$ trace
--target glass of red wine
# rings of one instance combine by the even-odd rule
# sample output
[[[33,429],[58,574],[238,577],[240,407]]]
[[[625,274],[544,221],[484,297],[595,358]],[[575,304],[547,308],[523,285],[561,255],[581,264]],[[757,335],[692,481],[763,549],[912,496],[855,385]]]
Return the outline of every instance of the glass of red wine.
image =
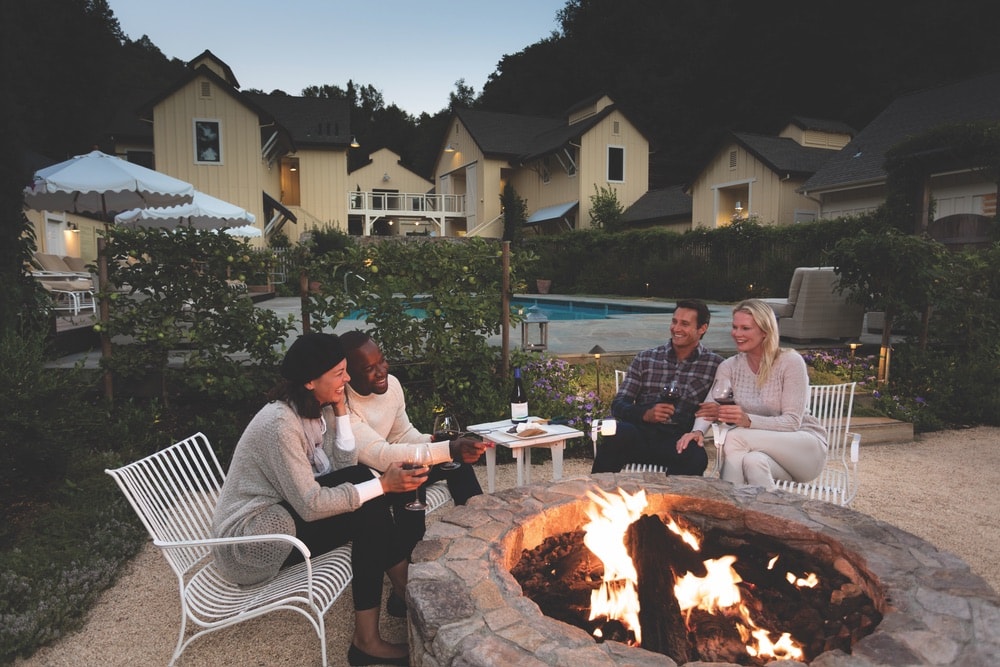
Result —
[[[428,467],[432,459],[429,445],[425,443],[410,445],[409,456],[402,466],[403,470],[413,470]],[[427,504],[420,499],[419,488],[414,491],[415,496],[413,500],[403,505],[408,510],[419,511],[426,510]]]
[[[433,435],[433,442],[450,441],[460,436],[461,430],[458,420],[452,415],[445,413],[437,413],[435,417],[432,431]],[[438,467],[443,470],[452,470],[460,467],[460,463],[454,460],[450,460],[440,464]]]
[[[672,405],[676,407],[683,395],[682,387],[675,378],[666,386],[662,390],[658,399],[658,402]],[[671,417],[666,423],[673,423],[673,418]]]
[[[720,405],[734,405],[736,404],[731,383],[728,378],[715,378],[711,392],[711,398]]]

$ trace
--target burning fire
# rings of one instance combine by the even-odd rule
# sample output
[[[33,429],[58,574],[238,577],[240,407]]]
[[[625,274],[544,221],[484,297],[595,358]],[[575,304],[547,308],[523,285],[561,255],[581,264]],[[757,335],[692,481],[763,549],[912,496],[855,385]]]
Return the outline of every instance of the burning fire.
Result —
[[[590,620],[602,617],[619,620],[629,630],[633,632],[637,645],[641,645],[641,629],[638,617],[640,609],[637,586],[637,573],[625,546],[624,537],[629,525],[639,518],[647,503],[644,489],[632,495],[620,490],[617,496],[599,490],[601,495],[588,491],[588,496],[594,503],[587,511],[590,522],[584,526],[585,531],[584,544],[604,563],[604,576],[601,586],[592,592]]]
[[[604,563],[605,571],[603,584],[591,594],[591,620],[601,617],[618,620],[635,635],[635,645],[641,645],[637,573],[626,548],[624,538],[630,524],[639,519],[647,504],[644,490],[631,495],[620,489],[617,494],[587,492],[594,504],[586,511],[590,521],[585,527],[584,543]],[[768,631],[756,625],[743,599],[738,584],[743,580],[733,567],[737,557],[727,554],[719,559],[705,559],[706,576],[698,577],[689,572],[675,581],[674,593],[688,625],[693,609],[734,617],[736,626],[750,656],[784,659],[803,659],[803,650],[786,631],[774,641]],[[671,518],[667,518],[667,528],[679,536],[694,551],[700,551],[700,542],[696,535],[680,526]],[[806,573],[802,578],[788,571],[785,578],[795,586],[815,587],[819,582],[815,573]],[[767,565],[772,570],[778,559],[776,555]]]

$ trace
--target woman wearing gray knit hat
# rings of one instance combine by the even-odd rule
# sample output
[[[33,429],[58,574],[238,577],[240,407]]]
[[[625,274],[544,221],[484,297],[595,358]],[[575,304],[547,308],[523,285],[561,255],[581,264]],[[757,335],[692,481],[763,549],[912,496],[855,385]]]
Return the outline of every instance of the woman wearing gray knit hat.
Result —
[[[297,536],[316,556],[351,541],[355,629],[347,661],[352,665],[383,664],[408,664],[408,646],[383,641],[378,626],[384,572],[388,576],[396,593],[403,596],[407,577],[407,550],[393,522],[384,493],[414,491],[426,478],[428,469],[403,470],[397,463],[376,478],[369,468],[357,464],[357,453],[346,407],[344,387],[349,380],[344,352],[336,335],[310,332],[299,337],[290,347],[280,368],[284,381],[272,390],[271,399],[251,420],[237,444],[213,520],[213,533],[219,537],[283,533]],[[256,543],[214,548],[219,571],[236,584],[252,584],[275,577],[281,568],[302,561],[301,553],[286,543]]]

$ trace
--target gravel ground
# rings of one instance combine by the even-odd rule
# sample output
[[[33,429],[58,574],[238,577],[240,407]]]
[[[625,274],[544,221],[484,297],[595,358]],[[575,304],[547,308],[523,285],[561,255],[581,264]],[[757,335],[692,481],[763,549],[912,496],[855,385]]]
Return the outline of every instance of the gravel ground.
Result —
[[[1000,592],[1000,504],[995,493],[1000,486],[1000,428],[983,427],[929,434],[912,443],[861,447],[861,489],[853,508],[904,529],[964,558],[974,570]],[[150,544],[129,565],[117,584],[102,596],[81,630],[15,664],[23,667],[99,665],[130,667],[137,664],[166,664],[171,656],[179,627],[179,607],[175,576]],[[280,611],[210,635],[195,642],[177,663],[182,667],[319,665],[318,641],[307,622],[298,614]],[[344,665],[352,629],[351,594],[347,590],[326,617],[330,665]],[[382,614],[383,635],[390,641],[406,641],[406,622]],[[497,489],[514,486],[515,473],[513,464],[497,467]],[[566,460],[564,476],[586,475],[590,468],[590,460]],[[535,481],[551,478],[549,461],[533,467]],[[485,489],[485,466],[477,468]]]

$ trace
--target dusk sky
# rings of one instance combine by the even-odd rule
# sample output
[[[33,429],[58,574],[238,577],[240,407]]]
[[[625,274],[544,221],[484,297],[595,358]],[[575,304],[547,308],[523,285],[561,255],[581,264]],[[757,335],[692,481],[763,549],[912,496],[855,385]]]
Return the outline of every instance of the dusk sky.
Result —
[[[380,89],[386,105],[395,104],[415,117],[425,111],[432,114],[445,108],[459,78],[478,93],[504,54],[514,54],[558,30],[556,15],[567,0],[508,0],[502,3],[450,0],[380,0],[376,2],[333,0],[289,0],[282,2],[255,0],[174,0],[167,2],[144,0],[108,0],[124,33],[133,41],[145,35],[168,57],[188,61],[207,49],[231,67],[242,89],[279,90],[298,96],[306,86],[327,84],[345,87],[348,80]]]

